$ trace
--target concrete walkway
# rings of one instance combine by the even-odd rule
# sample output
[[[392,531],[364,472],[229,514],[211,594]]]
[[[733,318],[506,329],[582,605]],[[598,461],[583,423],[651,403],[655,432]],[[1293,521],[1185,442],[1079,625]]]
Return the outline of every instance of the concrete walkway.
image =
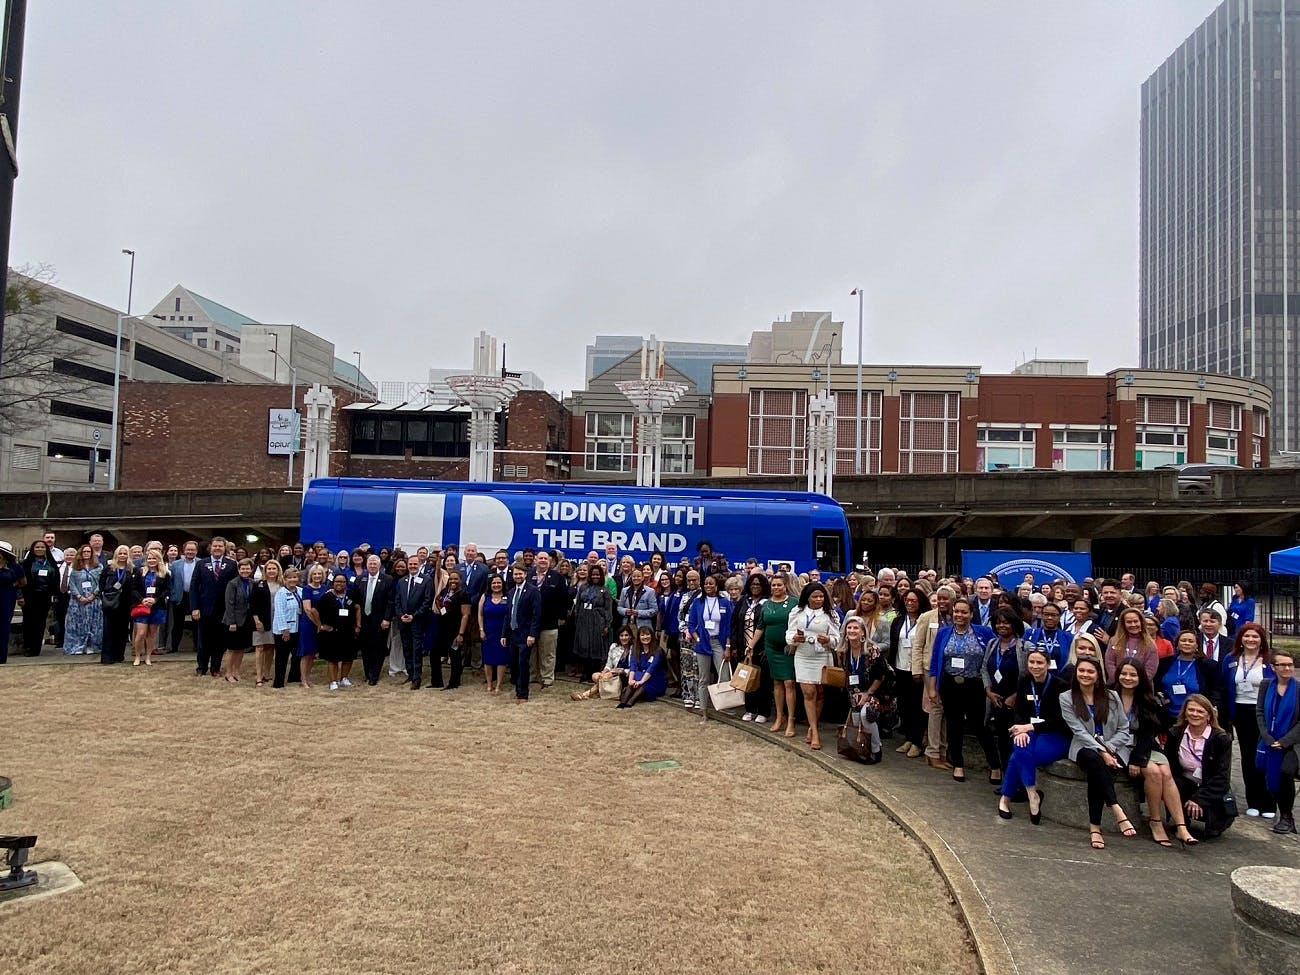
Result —
[[[925,846],[952,890],[966,918],[986,972],[1049,975],[1111,975],[1115,972],[1232,971],[1232,914],[1229,874],[1240,865],[1300,866],[1300,839],[1270,833],[1271,822],[1240,817],[1225,835],[1186,851],[1157,847],[1143,827],[1136,838],[1124,839],[1105,815],[1105,850],[1091,850],[1085,829],[1054,825],[1045,814],[1042,826],[1031,825],[1025,804],[1016,804],[1012,821],[999,820],[986,769],[968,767],[966,784],[952,782],[950,775],[894,753],[899,739],[887,740],[883,763],[869,767],[842,759],[834,752],[835,728],[822,726],[823,751],[813,752],[799,736],[790,740],[724,714],[716,730],[723,733],[722,723],[790,750],[842,778],[872,800]],[[1047,811],[1065,792],[1040,779]],[[1137,817],[1133,804],[1122,797],[1131,816]]]

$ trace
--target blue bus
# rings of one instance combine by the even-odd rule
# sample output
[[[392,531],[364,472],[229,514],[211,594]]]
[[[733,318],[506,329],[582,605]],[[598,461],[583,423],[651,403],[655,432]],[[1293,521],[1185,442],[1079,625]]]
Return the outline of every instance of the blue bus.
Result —
[[[433,548],[473,543],[490,558],[500,548],[513,555],[526,547],[560,551],[570,558],[582,558],[593,549],[603,554],[607,542],[641,562],[659,550],[670,564],[694,556],[702,540],[738,565],[752,555],[762,564],[787,563],[798,573],[816,568],[828,573],[845,573],[851,544],[844,509],[831,497],[815,493],[675,487],[649,488],[566,483],[471,483],[397,479],[321,478],[312,480],[304,493],[300,537],[307,542],[322,541],[335,550],[368,542],[374,550],[387,545],[412,551],[421,544]]]

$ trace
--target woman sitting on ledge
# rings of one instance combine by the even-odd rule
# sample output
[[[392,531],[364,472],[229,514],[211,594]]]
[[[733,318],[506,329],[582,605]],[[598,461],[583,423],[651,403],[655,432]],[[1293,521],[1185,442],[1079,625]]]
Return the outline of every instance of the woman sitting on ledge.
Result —
[[[575,701],[595,699],[599,697],[600,682],[614,677],[620,678],[620,699],[622,692],[622,681],[626,680],[632,660],[630,659],[635,635],[631,627],[625,624],[618,630],[616,643],[610,644],[603,669],[591,674],[592,686],[584,691],[571,693],[571,700]]]
[[[1072,735],[1068,755],[1086,775],[1090,844],[1094,850],[1105,849],[1105,844],[1100,826],[1103,807],[1108,805],[1123,836],[1132,837],[1137,834],[1116,797],[1115,776],[1117,770],[1127,765],[1132,743],[1127,717],[1117,694],[1102,685],[1100,661],[1087,657],[1077,659],[1071,687],[1059,697],[1061,714]]]
[[[651,701],[662,695],[667,686],[663,652],[657,648],[654,630],[648,626],[640,626],[637,632],[636,646],[629,656],[630,663],[627,683],[623,690],[618,708],[629,708],[639,701]]]
[[[1236,812],[1229,812],[1225,799],[1229,793],[1231,773],[1231,738],[1219,725],[1213,704],[1204,694],[1192,693],[1187,695],[1168,740],[1167,751],[1172,773],[1187,820],[1200,820],[1204,825],[1204,835],[1207,839],[1219,836],[1231,825]]]

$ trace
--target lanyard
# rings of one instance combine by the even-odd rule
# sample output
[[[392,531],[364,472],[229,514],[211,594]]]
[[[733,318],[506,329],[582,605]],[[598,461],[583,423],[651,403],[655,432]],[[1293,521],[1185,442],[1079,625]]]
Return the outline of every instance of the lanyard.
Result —
[[[720,620],[720,609],[718,597],[706,597],[704,607],[704,615],[706,619]]]
[[[1031,680],[1031,686],[1034,692],[1033,697],[1034,713],[1035,717],[1041,716],[1041,710],[1044,694],[1049,681],[1045,681],[1041,689]]]
[[[1183,662],[1176,661],[1177,672],[1176,679],[1181,683],[1185,683],[1186,676],[1194,670],[1195,662],[1194,660],[1185,661],[1185,667]]]
[[[1096,721],[1095,714],[1095,709],[1094,705],[1087,705],[1090,716],[1092,718],[1095,731],[1099,736],[1103,731],[1102,725]]]
[[[900,642],[910,642],[912,632],[915,628],[917,621],[905,619],[901,627],[900,638]]]
[[[810,612],[805,614],[805,622],[804,629],[806,630],[810,627],[811,623],[816,616],[816,612]]]

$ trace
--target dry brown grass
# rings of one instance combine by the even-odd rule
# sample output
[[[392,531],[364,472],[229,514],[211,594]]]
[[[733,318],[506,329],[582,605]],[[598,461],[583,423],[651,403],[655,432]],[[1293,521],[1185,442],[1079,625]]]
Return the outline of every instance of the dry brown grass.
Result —
[[[572,704],[552,690],[522,708],[473,684],[454,694],[361,686],[342,692],[258,689],[190,678],[187,665],[168,663],[148,669],[51,666],[5,670],[6,695],[27,702],[32,718],[6,721],[3,771],[15,780],[16,806],[0,815],[0,830],[39,832],[38,859],[65,859],[86,883],[75,892],[0,910],[0,965],[6,973],[426,973],[713,972],[973,972],[976,964],[945,888],[920,848],[846,786],[778,748],[715,724],[705,727],[659,704],[616,713],[606,702]],[[637,761],[675,757],[683,767],[654,773],[637,769]]]

